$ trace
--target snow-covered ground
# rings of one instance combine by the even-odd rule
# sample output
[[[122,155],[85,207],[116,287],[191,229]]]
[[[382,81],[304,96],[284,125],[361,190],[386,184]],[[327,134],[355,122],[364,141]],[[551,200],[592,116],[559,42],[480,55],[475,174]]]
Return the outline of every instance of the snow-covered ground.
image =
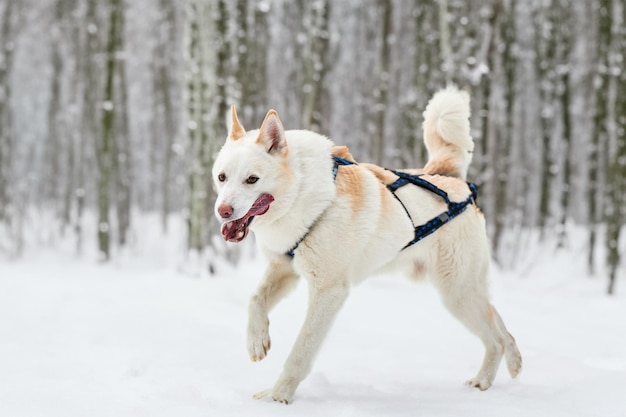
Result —
[[[271,314],[272,350],[264,361],[252,364],[247,357],[245,337],[247,301],[263,268],[262,260],[252,260],[215,278],[194,278],[178,272],[174,264],[158,259],[123,260],[106,265],[48,250],[14,262],[0,261],[0,417],[197,416],[470,416],[626,417],[626,291],[624,279],[617,285],[618,296],[605,296],[605,279],[585,277],[575,257],[565,254],[528,271],[522,276],[492,270],[492,292],[494,301],[524,355],[524,369],[518,380],[510,379],[503,364],[493,387],[484,393],[464,386],[464,381],[473,376],[482,361],[482,345],[444,310],[429,284],[416,284],[395,276],[374,277],[354,289],[316,361],[311,376],[301,384],[290,406],[252,399],[252,394],[271,386],[279,373],[304,316],[306,293],[304,283]]]

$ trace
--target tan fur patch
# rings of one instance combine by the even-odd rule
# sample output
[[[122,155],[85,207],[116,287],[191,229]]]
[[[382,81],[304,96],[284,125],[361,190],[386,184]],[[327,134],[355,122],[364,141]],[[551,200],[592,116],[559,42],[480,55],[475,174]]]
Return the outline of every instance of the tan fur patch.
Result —
[[[240,123],[237,116],[235,105],[231,105],[231,120],[232,118],[231,130],[229,136],[232,140],[237,140],[245,136],[246,133],[244,128]]]
[[[378,179],[382,183],[386,185],[393,183],[397,179],[396,175],[389,171],[379,166],[374,164],[365,163],[359,165],[365,168],[372,172]]]
[[[423,173],[434,175],[440,175],[456,177],[461,177],[457,161],[458,161],[458,158],[452,156],[445,158],[441,159],[437,159],[433,161],[429,161],[423,169]]]
[[[424,133],[424,143],[428,151],[430,152],[435,149],[445,147],[447,143],[437,132],[436,128],[428,119],[424,121],[423,129]]]
[[[382,213],[386,213],[392,206],[393,194],[387,192],[386,185],[393,183],[397,178],[394,174],[387,170],[377,165],[368,163],[364,163],[359,165],[372,173],[377,178],[380,183],[381,209]]]
[[[397,171],[402,172],[412,175],[422,175],[426,173],[424,169],[422,168],[418,169],[401,169]]]
[[[292,171],[288,163],[288,161],[286,157],[288,154],[288,149],[289,148],[285,149],[284,153],[281,158],[281,162],[280,167],[282,173],[281,177],[284,179],[290,178],[293,176]]]
[[[365,199],[363,181],[363,174],[361,166],[343,166],[339,168],[339,173],[336,178],[337,192],[347,196],[350,198],[352,205],[352,214],[355,215],[362,209]]]
[[[391,207],[391,203],[394,199],[391,193],[387,192],[386,186],[381,182],[380,184],[381,206],[381,211],[384,215],[389,211]]]
[[[350,152],[348,147],[346,146],[334,146],[331,151],[331,155],[334,156],[344,159],[351,162],[356,163],[356,161]]]

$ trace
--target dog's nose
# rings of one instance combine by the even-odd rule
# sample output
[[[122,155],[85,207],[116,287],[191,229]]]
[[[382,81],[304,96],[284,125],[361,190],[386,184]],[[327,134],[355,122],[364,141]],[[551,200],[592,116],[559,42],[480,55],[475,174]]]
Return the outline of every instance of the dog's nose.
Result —
[[[227,204],[223,204],[218,207],[218,212],[220,216],[224,219],[226,219],[232,216],[233,212],[233,207]]]

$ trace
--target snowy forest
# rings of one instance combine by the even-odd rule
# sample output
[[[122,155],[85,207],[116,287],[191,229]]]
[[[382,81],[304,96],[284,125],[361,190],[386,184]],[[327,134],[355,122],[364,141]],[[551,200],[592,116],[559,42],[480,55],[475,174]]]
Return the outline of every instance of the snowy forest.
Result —
[[[86,245],[96,247],[102,261],[113,259],[124,247],[149,238],[134,232],[138,219],[154,215],[163,234],[172,233],[173,223],[183,224],[185,252],[199,253],[209,269],[217,258],[237,262],[239,248],[222,243],[212,209],[214,196],[209,174],[213,159],[226,137],[228,108],[235,103],[244,126],[256,128],[269,108],[276,108],[286,128],[313,129],[350,148],[356,159],[395,168],[422,166],[427,158],[421,133],[422,112],[431,94],[451,82],[470,92],[472,109],[471,128],[476,147],[468,178],[479,186],[479,204],[486,216],[496,264],[513,269],[533,247],[569,251],[573,241],[583,239],[588,273],[603,276],[610,294],[624,269],[626,244],[622,229],[626,213],[626,57],[626,2],[622,0],[352,0],[340,1],[324,0],[0,0],[0,258],[16,259],[33,246],[71,241],[79,254]]]

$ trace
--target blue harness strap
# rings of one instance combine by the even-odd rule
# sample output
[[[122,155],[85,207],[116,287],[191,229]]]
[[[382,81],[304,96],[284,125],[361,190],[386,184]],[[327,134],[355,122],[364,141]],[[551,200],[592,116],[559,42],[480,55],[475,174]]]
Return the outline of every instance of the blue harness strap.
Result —
[[[386,186],[402,205],[410,219],[413,221],[407,209],[404,204],[395,193],[397,189],[409,183],[420,187],[430,191],[439,196],[445,201],[448,206],[448,210],[433,218],[424,224],[417,226],[414,225],[414,239],[404,246],[403,250],[418,242],[433,233],[446,223],[466,210],[468,205],[474,204],[477,197],[477,188],[475,184],[467,182],[471,194],[466,200],[459,202],[454,202],[450,201],[448,194],[436,186],[417,175],[411,175],[400,171],[388,170],[400,178],[393,183]]]
[[[338,169],[340,165],[351,165],[356,163],[336,156],[333,156],[334,163],[333,170],[333,177],[335,180],[338,173]]]
[[[398,177],[396,181],[386,186],[392,194],[401,204],[414,227],[414,238],[401,249],[403,250],[418,242],[433,233],[445,224],[463,212],[470,205],[475,203],[477,196],[477,188],[475,184],[467,182],[471,194],[466,200],[459,202],[454,202],[450,201],[448,194],[433,184],[424,179],[419,175],[411,175],[403,172],[392,170],[388,170]],[[418,226],[415,226],[407,208],[401,200],[396,194],[397,190],[407,184],[412,184],[427,190],[439,196],[445,201],[448,206],[448,210],[433,218],[426,223]],[[333,177],[335,180],[338,173],[339,166],[353,165],[357,163],[335,156],[333,156],[334,163],[333,168]],[[294,252],[302,241],[306,238],[319,219],[319,216],[309,227],[306,232],[286,254],[290,259],[295,256]]]
[[[308,227],[307,232],[297,241],[293,247],[286,252],[286,255],[291,258],[295,256],[294,252],[298,247],[303,240],[307,237],[309,233],[313,228],[323,213],[319,217],[314,220],[312,224]],[[357,163],[335,156],[333,156],[334,165],[332,170],[333,176],[334,181],[338,173],[339,166],[343,166],[355,164]]]

